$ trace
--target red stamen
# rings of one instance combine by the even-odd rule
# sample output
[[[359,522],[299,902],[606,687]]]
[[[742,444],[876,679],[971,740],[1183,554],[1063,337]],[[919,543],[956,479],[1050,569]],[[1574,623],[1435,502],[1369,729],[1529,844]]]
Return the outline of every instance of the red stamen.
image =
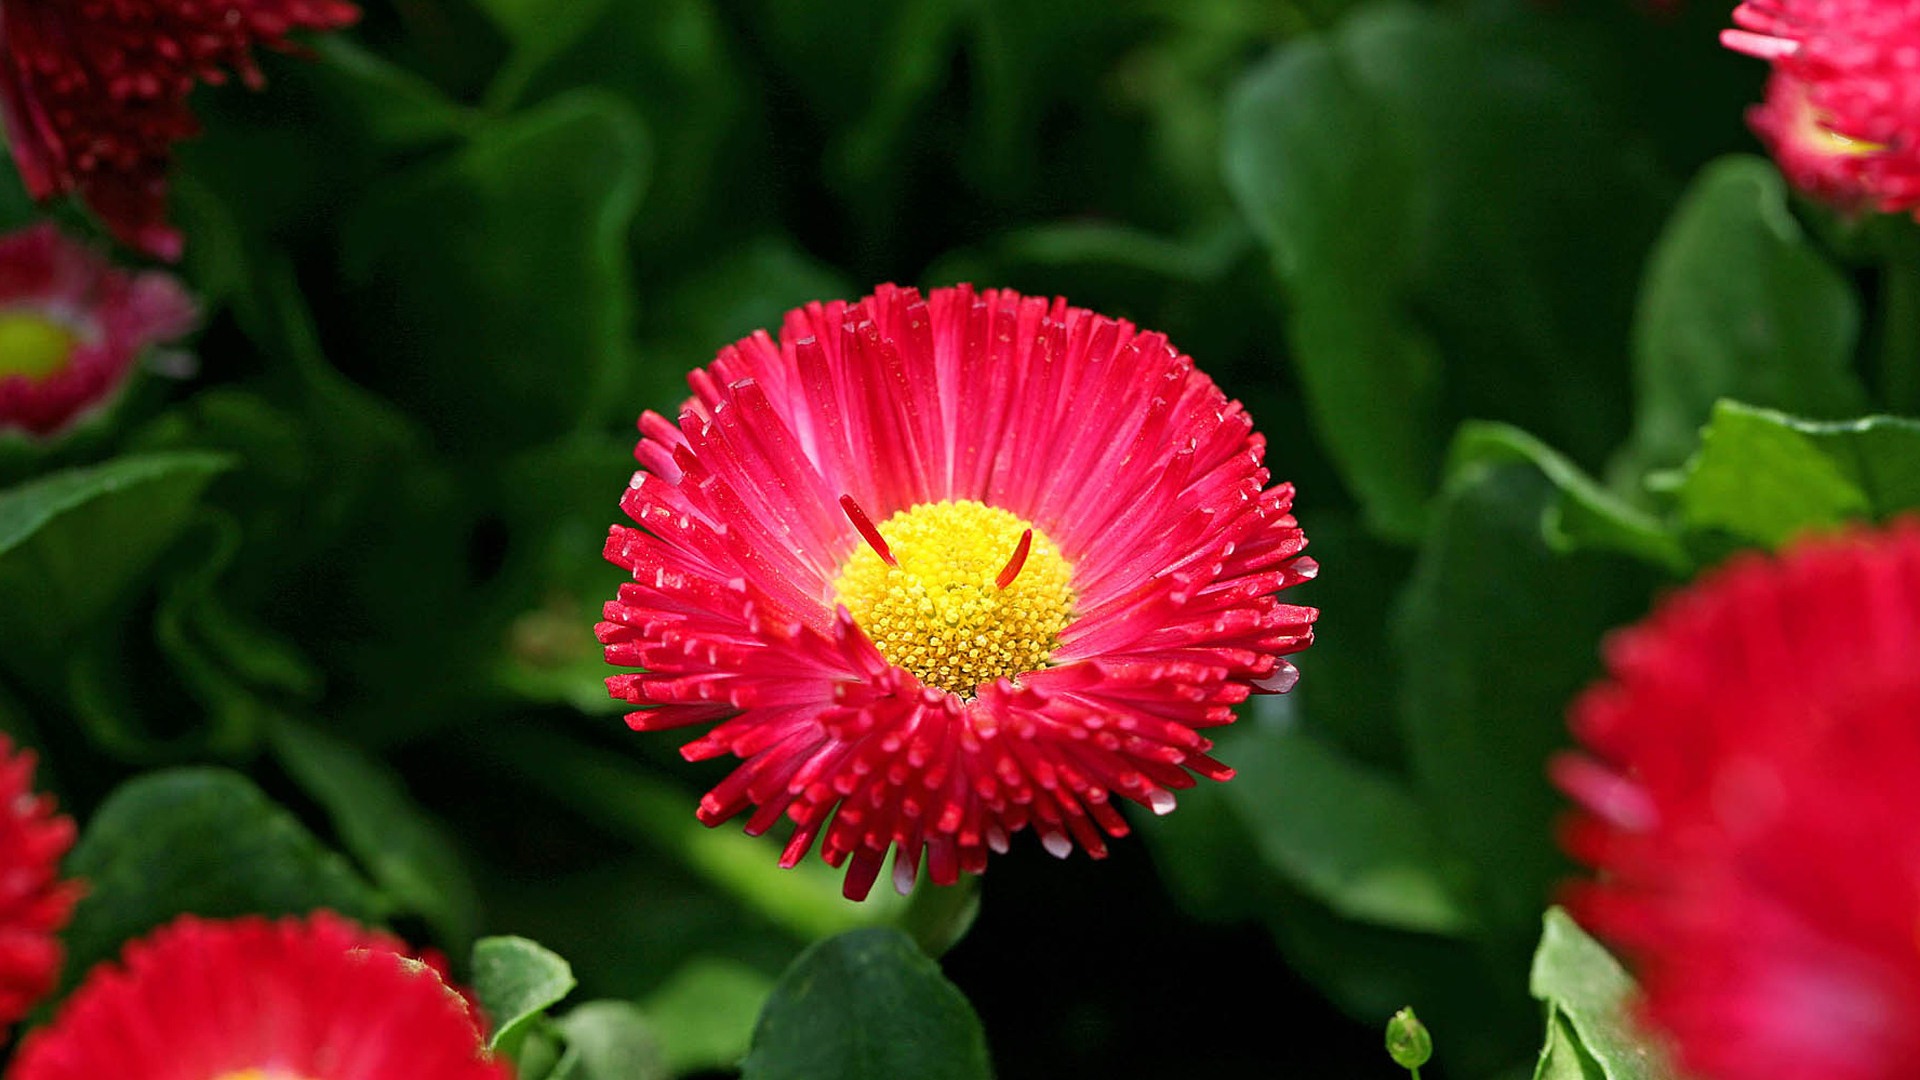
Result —
[[[841,495],[839,502],[848,518],[860,534],[887,565],[896,567],[899,565],[882,535],[853,499],[851,495]]]
[[[1033,530],[1029,528],[1024,530],[1022,535],[1008,562],[995,579],[998,589],[1005,590],[1016,580],[1030,553],[1033,537]]]

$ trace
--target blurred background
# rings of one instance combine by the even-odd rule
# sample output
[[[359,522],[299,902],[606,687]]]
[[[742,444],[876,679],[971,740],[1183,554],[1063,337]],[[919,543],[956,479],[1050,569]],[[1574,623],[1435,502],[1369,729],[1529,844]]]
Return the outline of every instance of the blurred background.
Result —
[[[1790,211],[1778,177],[1756,152],[1740,117],[1766,72],[1716,46],[1726,4],[1149,0],[369,0],[360,26],[266,61],[266,92],[203,88],[194,99],[207,131],[184,147],[174,204],[189,244],[180,272],[209,312],[189,379],[148,375],[109,417],[61,443],[0,454],[8,481],[134,452],[217,451],[232,461],[103,512],[91,528],[142,538],[97,568],[107,603],[62,626],[7,620],[0,716],[47,757],[42,776],[83,823],[121,781],[161,767],[205,762],[239,769],[367,878],[397,926],[459,958],[477,933],[521,933],[570,959],[585,996],[638,1001],[675,1076],[729,1076],[772,982],[808,941],[853,925],[910,921],[923,945],[955,940],[942,965],[982,1017],[999,1076],[1395,1076],[1379,1034],[1392,1010],[1413,1003],[1436,1033],[1438,1077],[1528,1077],[1541,1040],[1527,966],[1561,864],[1542,761],[1564,742],[1564,702],[1595,673],[1599,638],[1722,543],[1700,537],[1593,542],[1564,513],[1568,475],[1590,475],[1635,507],[1658,507],[1643,479],[1683,465],[1715,392],[1660,381],[1671,329],[1645,291],[1657,243],[1668,277],[1710,284],[1729,263],[1823,251],[1843,342],[1819,387],[1749,378],[1746,400],[1836,416],[1862,403],[1850,344],[1875,313],[1853,297],[1852,232],[1754,232]],[[1162,331],[1253,412],[1323,572],[1294,598],[1324,611],[1296,693],[1249,711],[1216,751],[1241,777],[1195,790],[1100,862],[1052,860],[1026,835],[985,874],[970,930],[966,897],[844,903],[828,869],[774,870],[776,845],[697,825],[692,810],[726,764],[681,762],[675,737],[631,734],[607,694],[592,625],[622,576],[599,555],[629,475],[637,414],[677,408],[688,369],[806,300],[859,297],[882,281],[932,286],[962,281],[1052,295]],[[75,941],[75,969],[121,940],[103,930]],[[37,215],[10,185],[0,204],[9,226]]]

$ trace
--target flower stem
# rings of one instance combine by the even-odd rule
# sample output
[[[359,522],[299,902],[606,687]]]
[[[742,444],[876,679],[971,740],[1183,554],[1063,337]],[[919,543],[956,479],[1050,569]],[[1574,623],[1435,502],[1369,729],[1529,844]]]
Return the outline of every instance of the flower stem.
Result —
[[[1895,245],[1884,265],[1881,284],[1882,330],[1879,346],[1880,388],[1883,407],[1890,413],[1907,416],[1920,416],[1920,250],[1909,244]]]

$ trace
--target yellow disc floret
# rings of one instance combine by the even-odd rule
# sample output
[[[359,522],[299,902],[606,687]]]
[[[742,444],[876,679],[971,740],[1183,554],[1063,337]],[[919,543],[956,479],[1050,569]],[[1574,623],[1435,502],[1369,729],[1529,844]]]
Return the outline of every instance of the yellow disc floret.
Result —
[[[0,311],[0,378],[12,375],[23,375],[39,381],[67,367],[78,341],[77,335],[66,325],[33,312],[19,311]]]
[[[1048,537],[1035,528],[1026,558],[1003,589],[999,583],[1030,525],[1012,513],[969,500],[922,504],[897,513],[877,527],[896,564],[892,565],[869,543],[857,549],[834,584],[834,594],[888,661],[913,673],[928,685],[970,697],[979,685],[1045,667],[1072,617],[1071,568]]]

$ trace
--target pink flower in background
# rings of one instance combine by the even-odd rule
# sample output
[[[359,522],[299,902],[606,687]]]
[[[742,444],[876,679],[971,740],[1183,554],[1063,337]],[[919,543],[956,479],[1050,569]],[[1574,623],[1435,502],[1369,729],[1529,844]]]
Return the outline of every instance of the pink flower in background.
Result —
[[[174,143],[199,131],[187,101],[196,83],[219,83],[235,72],[251,87],[262,81],[250,51],[256,45],[285,49],[290,31],[334,29],[356,20],[359,10],[343,0],[8,0],[0,5],[0,111],[13,157],[30,194],[41,200],[76,192],[120,240],[148,254],[171,260],[179,257],[183,239],[167,222],[166,199]]]
[[[606,556],[632,573],[598,629],[609,662],[646,669],[608,680],[614,695],[642,706],[628,721],[643,732],[718,722],[682,750],[693,761],[731,754],[743,762],[701,801],[698,817],[711,826],[748,810],[753,835],[788,817],[796,826],[781,865],[796,865],[817,840],[828,863],[847,866],[846,895],[864,898],[892,849],[894,886],[906,892],[924,860],[935,883],[952,883],[1029,826],[1056,856],[1078,845],[1097,858],[1128,826],[1111,802],[1116,795],[1164,814],[1195,775],[1230,778],[1201,731],[1234,721],[1233,707],[1254,692],[1288,689],[1295,673],[1283,657],[1311,643],[1314,610],[1280,603],[1274,594],[1313,575],[1286,484],[1272,485],[1253,422],[1164,337],[1065,303],[963,286],[920,293],[886,286],[856,304],[820,303],[789,313],[778,341],[762,331],[689,376],[694,392],[676,424],[648,412],[624,509],[641,528],[613,527]]]
[[[127,946],[121,962],[94,967],[48,1025],[28,1034],[8,1075],[10,1080],[498,1080],[509,1080],[510,1071],[487,1056],[480,1022],[469,1005],[430,965],[407,959],[403,942],[322,911],[303,919],[213,921],[187,916]]]
[[[1587,752],[1556,761],[1555,777],[1583,808],[1565,835],[1567,850],[1600,873],[1569,894],[1575,917],[1629,957],[1642,983],[1646,1018],[1674,1035],[1689,1075],[1706,1080],[1904,1080],[1920,1061],[1920,875],[1920,797],[1920,520],[1805,544],[1777,559],[1745,555],[1664,602],[1649,619],[1612,637],[1605,650],[1609,677],[1574,703],[1571,728]]]
[[[1748,118],[1792,183],[1843,207],[1899,212],[1920,211],[1920,5],[1886,0],[1749,0],[1738,7],[1733,18],[1740,28],[1723,32],[1721,41],[1732,49],[1771,61],[1774,68],[1765,103],[1751,111]]]
[[[61,968],[63,950],[58,934],[66,926],[81,888],[60,878],[60,864],[76,839],[75,822],[56,812],[53,797],[35,791],[32,784],[36,758],[31,751],[17,750],[5,736],[0,736],[0,1028],[16,1023],[53,990]]]
[[[59,431],[82,414],[109,401],[124,384],[135,362],[147,348],[172,341],[192,329],[197,317],[194,304],[174,277],[160,272],[129,273],[111,266],[100,254],[63,236],[53,225],[43,224],[0,237],[0,434],[12,429],[43,436]]]

